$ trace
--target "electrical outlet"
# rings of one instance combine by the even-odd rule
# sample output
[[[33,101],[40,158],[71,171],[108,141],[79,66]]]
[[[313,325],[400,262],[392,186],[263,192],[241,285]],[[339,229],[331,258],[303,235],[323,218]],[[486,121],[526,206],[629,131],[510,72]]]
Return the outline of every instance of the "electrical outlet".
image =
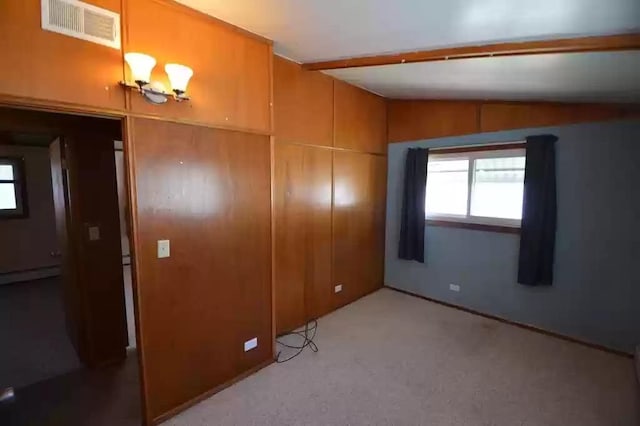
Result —
[[[244,342],[244,351],[246,352],[253,349],[257,347],[258,343],[258,341],[257,337]]]
[[[450,284],[449,287],[451,291],[459,292],[460,290],[460,286],[455,284]]]
[[[335,286],[334,291],[336,293],[338,293],[342,291],[342,285],[340,284]]]
[[[170,257],[170,241],[168,240],[158,240],[157,245],[157,257],[160,258],[166,258]]]

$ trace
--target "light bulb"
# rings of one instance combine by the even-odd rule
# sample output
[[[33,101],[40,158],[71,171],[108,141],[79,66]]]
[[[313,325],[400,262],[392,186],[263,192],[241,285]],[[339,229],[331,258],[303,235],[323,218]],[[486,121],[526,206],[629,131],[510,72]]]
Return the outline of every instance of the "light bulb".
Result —
[[[150,82],[152,69],[155,67],[156,61],[154,57],[141,53],[135,53],[126,53],[124,57],[131,70],[134,82],[135,81],[140,87]]]
[[[173,91],[178,95],[185,93],[187,88],[188,83],[193,74],[193,70],[186,66],[178,64],[165,64],[165,70],[169,78]]]

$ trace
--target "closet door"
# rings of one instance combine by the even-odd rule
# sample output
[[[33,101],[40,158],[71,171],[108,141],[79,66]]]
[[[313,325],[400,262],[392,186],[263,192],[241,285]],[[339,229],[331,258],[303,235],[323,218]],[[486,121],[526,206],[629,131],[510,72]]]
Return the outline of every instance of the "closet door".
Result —
[[[332,164],[331,151],[325,149],[277,142],[275,148],[275,289],[276,331],[279,335],[303,324],[311,318],[316,318],[329,312],[332,306],[331,265],[331,176]]]
[[[334,285],[342,285],[342,291],[336,294],[334,307],[349,303],[381,287],[383,283],[385,202],[386,186],[386,157],[375,155],[343,151],[335,151],[334,156],[334,200],[333,223],[333,263]]]

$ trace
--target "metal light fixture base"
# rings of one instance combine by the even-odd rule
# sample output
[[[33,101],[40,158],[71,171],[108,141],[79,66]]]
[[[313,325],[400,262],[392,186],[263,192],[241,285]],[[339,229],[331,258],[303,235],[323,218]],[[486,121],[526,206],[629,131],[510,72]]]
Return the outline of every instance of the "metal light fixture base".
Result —
[[[135,90],[141,94],[148,102],[158,105],[166,103],[171,98],[178,102],[187,101],[191,98],[185,94],[183,91],[176,90],[172,93],[167,92],[162,84],[158,82],[154,82],[136,81],[135,84],[129,83],[125,81],[118,82],[121,86]]]

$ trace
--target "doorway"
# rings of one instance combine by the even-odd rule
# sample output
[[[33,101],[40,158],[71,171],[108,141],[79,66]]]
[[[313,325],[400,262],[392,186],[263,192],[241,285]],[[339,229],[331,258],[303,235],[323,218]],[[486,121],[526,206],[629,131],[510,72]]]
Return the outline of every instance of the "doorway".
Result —
[[[127,216],[128,205],[122,144],[121,121],[5,108],[0,108],[0,344],[3,348],[0,354],[0,425],[52,424],[141,424],[140,390],[135,338],[135,324]]]

